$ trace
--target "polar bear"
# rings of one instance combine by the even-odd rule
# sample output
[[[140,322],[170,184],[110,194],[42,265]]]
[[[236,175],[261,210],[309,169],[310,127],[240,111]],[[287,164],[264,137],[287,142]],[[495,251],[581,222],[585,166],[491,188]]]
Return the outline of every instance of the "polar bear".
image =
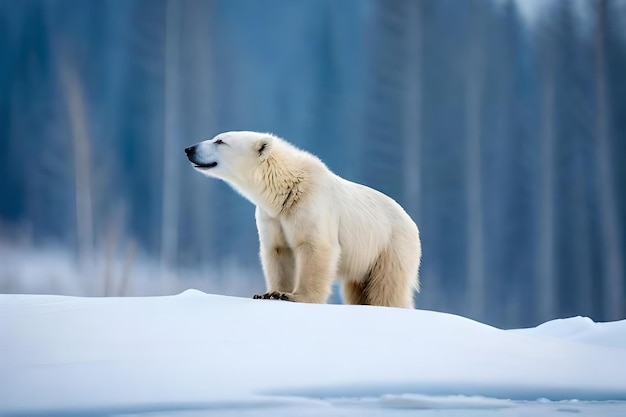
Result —
[[[320,159],[271,134],[246,131],[235,131],[223,133],[185,149],[185,153],[195,169],[205,175],[223,180],[256,205],[256,221],[260,243],[260,256],[268,292],[253,298],[278,299],[311,303],[325,303],[331,294],[332,284],[336,277],[343,277],[343,295],[346,303],[413,308],[413,293],[419,290],[418,272],[421,256],[421,244],[417,226],[402,207],[391,198],[373,189],[344,179],[331,172]]]

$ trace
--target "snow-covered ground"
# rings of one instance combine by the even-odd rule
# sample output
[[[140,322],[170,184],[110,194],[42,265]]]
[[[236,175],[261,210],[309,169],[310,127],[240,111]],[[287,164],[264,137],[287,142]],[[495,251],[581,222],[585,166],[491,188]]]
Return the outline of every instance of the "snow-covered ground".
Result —
[[[457,416],[552,416],[574,413],[583,416],[626,416],[626,321],[599,324],[581,317],[549,322],[533,329],[501,330],[458,316],[438,312],[362,306],[317,305],[217,296],[190,290],[176,296],[132,298],[85,298],[37,295],[0,295],[0,415],[132,415],[137,414],[191,416],[217,415],[310,416],[446,415]]]

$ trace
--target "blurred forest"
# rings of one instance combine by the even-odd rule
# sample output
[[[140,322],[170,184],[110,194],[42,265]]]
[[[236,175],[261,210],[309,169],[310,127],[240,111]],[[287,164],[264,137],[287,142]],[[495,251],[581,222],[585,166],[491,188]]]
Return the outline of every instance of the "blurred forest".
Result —
[[[420,227],[423,247],[422,290],[417,297],[417,307],[457,313],[502,327],[534,325],[559,316],[586,315],[600,321],[625,318],[626,192],[626,0],[265,0],[23,0],[0,0],[0,292],[36,292],[81,295],[135,295],[175,293],[188,288],[247,297],[264,288],[252,205],[221,182],[203,177],[189,167],[183,148],[227,130],[270,131],[318,155],[337,174],[383,191],[403,205]]]

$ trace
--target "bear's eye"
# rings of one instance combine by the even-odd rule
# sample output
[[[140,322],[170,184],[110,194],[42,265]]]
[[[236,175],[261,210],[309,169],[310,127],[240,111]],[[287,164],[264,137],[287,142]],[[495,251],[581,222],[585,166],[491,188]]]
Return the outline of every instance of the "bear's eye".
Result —
[[[221,139],[217,139],[215,142],[215,144],[224,144],[224,143]]]

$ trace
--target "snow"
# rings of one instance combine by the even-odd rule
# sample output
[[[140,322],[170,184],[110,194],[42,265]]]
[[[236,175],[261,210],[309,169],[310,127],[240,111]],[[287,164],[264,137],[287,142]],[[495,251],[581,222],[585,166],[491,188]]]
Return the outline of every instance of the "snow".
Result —
[[[413,409],[432,416],[443,409],[447,415],[513,415],[561,415],[564,411],[585,415],[625,415],[626,401],[626,320],[602,324],[580,317],[552,321],[532,329],[503,330],[447,313],[366,306],[316,305],[220,296],[189,290],[177,296],[122,298],[89,298],[41,295],[0,295],[0,415],[64,414],[243,415],[401,415]]]
[[[525,333],[534,333],[588,344],[626,349],[626,335],[624,335],[625,326],[624,321],[601,323],[596,323],[588,317],[578,317],[554,320],[531,329],[520,329],[516,332]]]

